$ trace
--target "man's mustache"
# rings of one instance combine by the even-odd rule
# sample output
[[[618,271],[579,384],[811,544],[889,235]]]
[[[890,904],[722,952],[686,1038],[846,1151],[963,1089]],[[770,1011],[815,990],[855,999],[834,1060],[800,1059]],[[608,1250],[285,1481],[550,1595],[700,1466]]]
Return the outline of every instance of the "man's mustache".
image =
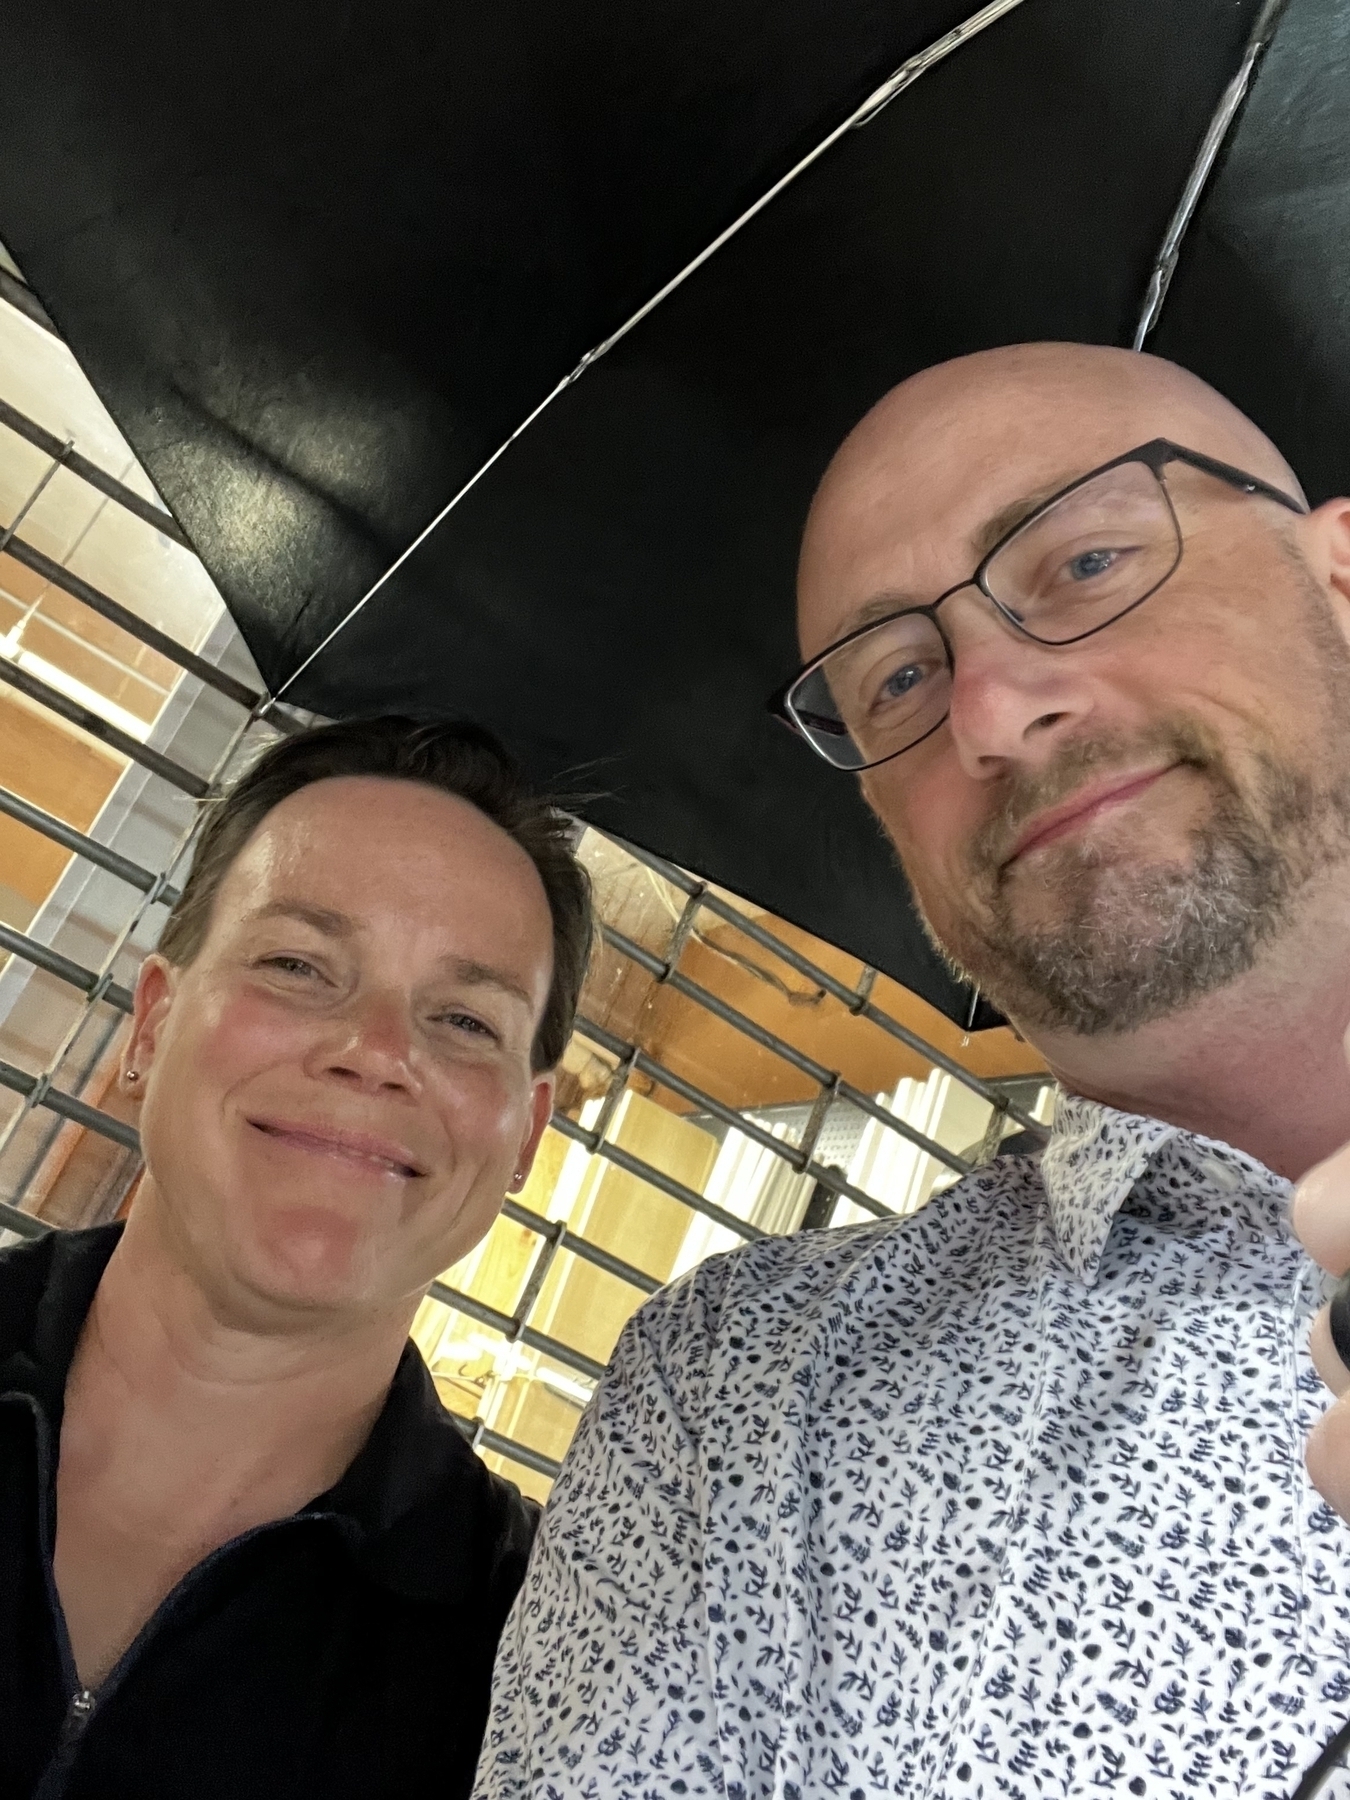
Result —
[[[999,807],[972,838],[968,859],[972,874],[998,882],[1027,825],[1039,815],[1062,804],[1091,779],[1115,769],[1126,770],[1151,761],[1182,765],[1213,774],[1223,763],[1218,748],[1192,720],[1172,719],[1139,734],[1101,733],[1068,742],[1051,763],[1042,769],[1008,776]]]

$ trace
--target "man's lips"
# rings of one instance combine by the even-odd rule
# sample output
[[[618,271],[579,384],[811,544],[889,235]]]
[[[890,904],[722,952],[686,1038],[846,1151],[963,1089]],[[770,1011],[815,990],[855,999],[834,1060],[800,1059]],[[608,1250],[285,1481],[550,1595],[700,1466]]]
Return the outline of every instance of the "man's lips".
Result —
[[[392,1174],[405,1179],[422,1177],[428,1172],[404,1146],[394,1141],[308,1122],[255,1118],[248,1121],[253,1127],[271,1138],[298,1150],[333,1158],[376,1173]]]
[[[1023,830],[1006,862],[1005,867],[1082,825],[1090,818],[1138,796],[1177,765],[1170,764],[1162,767],[1124,775],[1117,773],[1081,787],[1062,804],[1035,816]]]

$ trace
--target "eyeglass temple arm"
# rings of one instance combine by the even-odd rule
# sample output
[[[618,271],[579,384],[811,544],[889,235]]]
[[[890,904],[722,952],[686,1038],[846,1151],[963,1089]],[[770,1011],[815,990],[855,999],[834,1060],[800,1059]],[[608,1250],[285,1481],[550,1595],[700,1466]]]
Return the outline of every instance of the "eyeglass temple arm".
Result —
[[[1276,486],[1237,467],[1180,446],[1171,445],[1168,460],[1182,461],[1249,493],[1257,493],[1278,503],[1303,517],[1309,510],[1305,502],[1291,496]]]

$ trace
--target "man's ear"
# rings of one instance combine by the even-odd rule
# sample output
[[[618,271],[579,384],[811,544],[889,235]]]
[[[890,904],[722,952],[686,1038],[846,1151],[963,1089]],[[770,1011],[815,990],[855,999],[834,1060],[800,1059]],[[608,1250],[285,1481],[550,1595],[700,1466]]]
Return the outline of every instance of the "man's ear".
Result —
[[[143,1095],[146,1081],[154,1062],[160,1037],[177,989],[179,970],[156,952],[145,957],[139,973],[133,1003],[132,1029],[122,1057],[122,1085],[132,1094]]]
[[[550,1072],[535,1078],[531,1099],[531,1117],[529,1130],[517,1158],[515,1174],[510,1185],[512,1193],[520,1191],[527,1179],[544,1133],[551,1117],[556,1083],[556,1072]]]
[[[1322,577],[1338,602],[1336,609],[1344,634],[1350,642],[1350,497],[1329,500],[1311,512],[1304,521],[1305,540],[1315,572]]]

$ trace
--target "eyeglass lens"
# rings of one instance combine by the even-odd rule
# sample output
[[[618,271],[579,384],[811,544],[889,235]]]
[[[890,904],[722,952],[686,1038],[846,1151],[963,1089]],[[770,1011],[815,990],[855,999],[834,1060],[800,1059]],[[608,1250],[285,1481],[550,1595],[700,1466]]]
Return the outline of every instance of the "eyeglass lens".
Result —
[[[993,555],[984,572],[984,591],[1022,632],[1045,644],[1070,643],[1121,616],[1169,578],[1180,558],[1182,541],[1162,483],[1145,464],[1124,463],[1080,485],[1017,532]],[[918,742],[944,718],[950,702],[951,668],[944,640],[931,616],[916,612],[885,620],[837,648],[798,681],[787,697],[791,713],[815,747],[838,767],[855,770],[894,755]]]

